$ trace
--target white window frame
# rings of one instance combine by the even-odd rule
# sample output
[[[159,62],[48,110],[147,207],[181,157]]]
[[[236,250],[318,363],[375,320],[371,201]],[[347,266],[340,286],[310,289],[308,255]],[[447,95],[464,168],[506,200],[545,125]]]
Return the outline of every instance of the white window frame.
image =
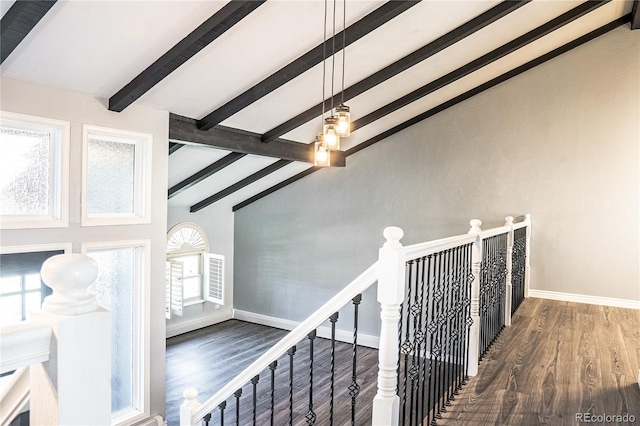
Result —
[[[69,207],[69,156],[70,122],[4,111],[0,111],[0,125],[5,127],[5,121],[15,127],[23,129],[50,132],[53,136],[50,150],[52,157],[50,171],[50,178],[52,185],[49,205],[50,213],[46,215],[0,215],[0,229],[21,229],[44,228],[55,228],[68,227]]]
[[[225,256],[209,253],[209,243],[206,234],[202,228],[196,224],[191,222],[182,222],[173,226],[167,233],[167,241],[169,245],[172,236],[179,230],[185,228],[192,228],[198,232],[202,238],[202,242],[201,247],[189,249],[176,249],[171,251],[167,251],[166,260],[171,263],[176,258],[195,255],[199,256],[201,276],[200,291],[200,296],[188,299],[182,299],[181,309],[175,309],[172,303],[167,301],[169,311],[165,317],[170,320],[173,314],[181,316],[184,307],[200,304],[208,301],[220,305],[224,305],[225,283],[224,275],[225,273]],[[208,271],[208,266],[209,258],[213,258],[222,262],[222,275],[221,298],[215,299],[209,296],[210,278]],[[170,287],[168,291],[171,302],[175,297],[172,283],[168,283]],[[181,290],[183,293],[183,283],[181,283]]]
[[[132,338],[133,348],[133,390],[132,407],[112,414],[112,426],[128,425],[149,417],[150,413],[150,327],[144,326],[150,322],[150,278],[151,240],[131,240],[129,241],[117,241],[93,243],[84,243],[81,247],[81,253],[87,255],[90,251],[129,248],[136,248],[136,272],[133,287],[133,334]]]
[[[84,124],[83,129],[83,152],[82,175],[82,213],[81,226],[100,226],[134,224],[143,224],[151,222],[151,194],[152,172],[152,141],[154,137],[150,134],[116,129]],[[134,213],[110,213],[88,214],[88,195],[87,191],[88,177],[88,149],[89,139],[95,137],[112,142],[131,144],[135,146],[134,157]]]

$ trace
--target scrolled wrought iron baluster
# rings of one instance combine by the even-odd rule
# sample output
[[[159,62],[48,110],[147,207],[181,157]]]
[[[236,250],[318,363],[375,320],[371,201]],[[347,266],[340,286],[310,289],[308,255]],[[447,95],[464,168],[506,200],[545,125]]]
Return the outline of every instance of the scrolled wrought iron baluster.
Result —
[[[270,383],[270,426],[274,426],[275,408],[275,371],[277,367],[277,359],[269,365],[271,382]]]
[[[334,403],[335,381],[335,363],[336,323],[340,314],[336,312],[329,318],[331,325],[331,342],[330,365],[330,390],[329,413],[329,425],[333,426],[334,410]]]
[[[259,381],[259,375],[255,375],[251,380],[253,394],[252,395],[253,398],[252,403],[252,415],[253,425],[256,426],[257,408],[257,385]]]
[[[432,384],[434,381],[434,358],[433,349],[435,326],[434,312],[435,310],[435,290],[433,278],[435,276],[433,255],[428,255],[427,260],[428,265],[426,279],[428,289],[434,288],[434,291],[430,292],[427,298],[427,306],[428,312],[425,313],[426,332],[428,333],[429,347],[429,364],[427,390],[427,397],[426,401],[427,405],[427,425],[431,424],[434,407],[433,401],[436,393],[433,391]]]
[[[316,420],[316,415],[313,409],[313,372],[314,350],[314,341],[316,337],[316,330],[312,330],[307,336],[309,340],[309,396],[308,411],[305,417],[308,425],[314,425]]]
[[[293,426],[293,386],[294,368],[293,364],[294,356],[296,352],[296,346],[294,345],[286,352],[289,356],[289,422],[289,426]]]
[[[402,390],[402,395],[400,403],[400,423],[404,425],[406,424],[407,396],[407,383],[409,374],[408,367],[408,358],[412,348],[410,334],[411,300],[412,288],[411,284],[413,260],[409,260],[406,267],[407,273],[407,293],[406,302],[402,305],[406,305],[406,313],[404,329],[404,339],[401,348],[401,352],[404,357],[398,359],[403,361]],[[402,322],[403,318],[401,315],[400,322]]]
[[[442,360],[443,346],[443,327],[444,303],[444,285],[443,281],[444,267],[444,257],[441,252],[438,257],[437,290],[437,295],[438,299],[437,306],[437,340],[434,350],[437,362],[437,366],[436,395],[433,396],[436,398],[436,412],[433,417],[436,419],[441,419],[441,406],[440,401],[443,396],[441,391],[443,379],[443,364]]]
[[[236,416],[235,420],[236,426],[240,426],[240,398],[242,394],[242,388],[239,388],[234,394],[236,402]]]
[[[220,411],[220,426],[224,426],[224,415],[225,409],[227,404],[225,400],[218,405],[218,407]]]
[[[426,362],[426,317],[425,294],[428,300],[428,276],[425,277],[427,260],[426,256],[421,258],[419,286],[420,290],[420,313],[418,325],[418,339],[419,345],[417,353],[418,357],[418,389],[417,394],[418,408],[416,418],[418,424],[422,424],[424,420],[424,410]]]
[[[353,334],[352,357],[352,379],[349,388],[349,393],[351,397],[351,425],[355,426],[356,403],[356,399],[360,391],[360,387],[357,381],[357,347],[358,325],[358,308],[363,296],[360,294],[352,299],[352,301],[354,308]]]

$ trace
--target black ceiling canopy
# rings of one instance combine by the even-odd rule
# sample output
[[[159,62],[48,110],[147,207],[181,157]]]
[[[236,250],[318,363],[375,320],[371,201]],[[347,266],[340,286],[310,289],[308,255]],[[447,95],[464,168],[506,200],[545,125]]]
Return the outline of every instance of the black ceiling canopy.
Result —
[[[330,53],[333,37],[317,46],[265,79],[207,115],[198,121],[198,127],[202,130],[209,130],[231,116],[318,64],[322,62],[324,48]],[[346,29],[345,40],[345,46],[349,45],[418,3],[422,0],[394,0],[386,3]],[[343,31],[335,35],[336,52],[343,48]]]
[[[233,0],[231,1],[173,47],[109,99],[109,110],[119,112],[123,110],[171,73],[229,29],[236,24],[267,0]]]
[[[51,8],[56,2],[56,0],[33,0],[31,1],[15,1],[0,21],[0,65],[8,57],[30,32]]]

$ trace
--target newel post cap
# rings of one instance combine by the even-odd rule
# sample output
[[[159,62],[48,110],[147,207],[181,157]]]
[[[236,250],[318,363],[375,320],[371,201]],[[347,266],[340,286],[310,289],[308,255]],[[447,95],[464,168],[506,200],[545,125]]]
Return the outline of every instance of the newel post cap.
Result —
[[[60,315],[77,315],[95,311],[98,307],[94,296],[87,291],[88,287],[94,282],[98,275],[98,267],[96,262],[88,256],[80,254],[62,254],[53,256],[45,261],[41,269],[41,276],[44,283],[53,290],[52,295],[45,298],[42,308],[45,312]]]
[[[471,219],[469,223],[471,227],[471,228],[468,233],[471,234],[476,234],[481,232],[481,229],[482,221],[478,219]]]
[[[383,234],[386,240],[383,247],[388,247],[395,248],[402,247],[400,240],[404,234],[403,230],[399,227],[391,226],[384,229]]]
[[[506,216],[505,219],[505,226],[511,226],[513,225],[514,217],[512,216]]]
[[[193,388],[188,388],[184,390],[183,395],[184,398],[183,405],[192,409],[197,409],[201,405],[197,399],[198,393],[197,389]]]

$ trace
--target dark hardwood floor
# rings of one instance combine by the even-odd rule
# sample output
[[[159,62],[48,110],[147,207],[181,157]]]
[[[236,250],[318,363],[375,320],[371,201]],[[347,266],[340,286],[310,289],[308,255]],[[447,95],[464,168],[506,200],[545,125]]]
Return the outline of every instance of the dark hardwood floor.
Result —
[[[512,326],[505,328],[481,364],[478,376],[472,378],[439,421],[439,425],[577,425],[576,413],[589,413],[593,416],[604,415],[629,415],[635,417],[635,424],[640,424],[640,391],[637,380],[640,363],[640,311],[634,310],[530,298],[525,300],[514,316]],[[611,422],[594,424],[615,424]]]
[[[636,381],[640,364],[640,311],[530,298],[525,300],[514,316],[512,326],[504,329],[481,363],[478,376],[471,378],[437,423],[441,425],[576,425],[576,413],[588,413],[592,415],[633,415],[636,424],[640,424],[640,390]],[[188,387],[196,387],[200,392],[200,402],[205,400],[284,335],[285,331],[234,320],[167,340],[167,419],[170,426],[179,424],[178,408],[182,400],[182,391]],[[371,402],[375,394],[377,367],[377,351],[359,347],[358,381],[361,385],[356,425],[371,424]],[[314,376],[314,410],[318,416],[316,425],[328,425],[328,385],[329,341],[317,338],[315,347]],[[348,393],[351,371],[351,345],[338,344],[336,383],[335,425],[349,424],[351,400]],[[297,346],[294,386],[294,425],[304,425],[308,401],[308,344],[306,340]],[[281,401],[277,406],[276,425],[286,425],[288,421],[288,358],[278,360],[276,393]],[[268,425],[269,397],[269,372],[260,375],[257,425]],[[240,425],[251,424],[251,408],[252,391],[250,385],[244,387],[241,408],[243,415]],[[229,399],[225,417],[226,422],[234,424],[235,401]],[[219,421],[215,412],[211,425],[218,425]]]
[[[179,406],[183,400],[182,393],[187,387],[195,387],[199,392],[199,400],[203,402],[285,335],[286,331],[236,320],[231,320],[216,325],[168,339],[166,359],[166,418],[169,426],[179,425]],[[377,350],[358,346],[358,382],[360,386],[360,393],[357,399],[356,425],[366,425],[371,423],[371,402],[375,394],[377,375]],[[328,425],[329,411],[329,385],[330,341],[316,337],[314,345],[314,411],[317,416],[316,425]],[[348,388],[351,382],[351,367],[352,345],[336,342],[336,355],[334,425],[350,424],[351,400]],[[305,416],[308,410],[309,368],[309,342],[305,338],[297,347],[294,366],[294,401],[293,424],[306,425]],[[276,372],[276,425],[288,424],[289,361],[286,355],[278,360]],[[270,373],[268,369],[259,376],[258,395],[257,425],[268,425],[270,412]],[[252,424],[252,388],[250,384],[244,387],[241,399],[241,426]],[[235,424],[235,400],[230,398],[225,413],[225,424]],[[214,410],[211,425],[219,425],[219,410]]]

